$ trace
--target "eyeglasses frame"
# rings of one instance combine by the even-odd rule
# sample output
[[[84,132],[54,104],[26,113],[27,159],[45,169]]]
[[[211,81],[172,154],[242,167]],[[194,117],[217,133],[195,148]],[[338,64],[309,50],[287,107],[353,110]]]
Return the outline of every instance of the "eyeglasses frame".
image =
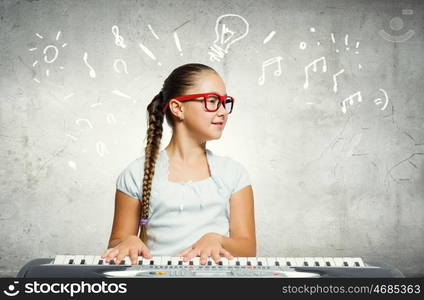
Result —
[[[212,92],[211,93],[207,93],[195,94],[185,95],[177,97],[172,98],[174,99],[183,102],[185,101],[192,100],[195,98],[203,97],[203,99],[202,100],[198,99],[197,101],[203,101],[204,103],[204,108],[209,112],[215,112],[219,110],[221,104],[225,109],[225,101],[227,98],[231,98],[233,102],[233,104],[231,110],[231,111],[227,113],[230,114],[231,113],[234,107],[235,99],[231,96],[227,96],[229,95],[222,96],[216,93]],[[206,100],[209,95],[214,95],[218,96],[220,100],[220,104],[218,106],[216,110],[210,110],[208,109],[206,104]],[[169,100],[163,109],[163,113],[165,113],[169,105]]]

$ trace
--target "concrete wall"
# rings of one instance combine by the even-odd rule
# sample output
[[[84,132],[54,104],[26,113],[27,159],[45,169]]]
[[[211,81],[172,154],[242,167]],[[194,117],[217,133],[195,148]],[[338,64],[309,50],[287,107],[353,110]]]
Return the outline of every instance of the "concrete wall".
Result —
[[[0,276],[14,276],[23,264],[34,258],[53,257],[57,254],[100,254],[106,248],[112,224],[116,175],[143,152],[146,129],[146,105],[159,90],[164,79],[177,66],[191,62],[201,62],[214,67],[224,79],[228,93],[238,100],[221,139],[209,142],[207,147],[218,154],[231,156],[244,164],[250,173],[255,197],[258,256],[355,256],[396,266],[407,276],[424,276],[424,168],[423,1],[131,1],[0,1],[0,112],[0,183],[1,187],[0,210],[1,241],[0,248]],[[226,23],[228,42],[216,42],[215,26],[218,19],[226,14],[236,14],[221,19],[219,30]],[[172,131],[165,125],[163,148],[168,144]],[[227,48],[227,53],[220,56],[210,48]]]

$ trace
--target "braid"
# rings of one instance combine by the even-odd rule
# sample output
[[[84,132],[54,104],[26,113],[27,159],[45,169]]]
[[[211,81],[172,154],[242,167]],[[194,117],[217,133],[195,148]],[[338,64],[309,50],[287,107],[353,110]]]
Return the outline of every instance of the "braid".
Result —
[[[155,169],[156,162],[160,148],[161,141],[163,130],[163,123],[164,115],[161,109],[161,104],[163,96],[161,91],[152,101],[147,108],[148,114],[147,142],[145,149],[144,175],[142,185],[142,191],[143,191],[141,199],[141,220],[147,220],[149,217],[149,212],[150,200],[152,185]],[[146,226],[141,225],[140,238],[145,244],[147,240]]]
[[[144,175],[142,185],[142,192],[139,200],[141,201],[140,225],[141,225],[140,238],[145,244],[147,241],[146,225],[149,218],[149,211],[151,192],[156,162],[160,148],[161,141],[163,130],[163,121],[165,117],[167,122],[173,131],[175,129],[176,119],[170,109],[166,110],[165,115],[162,111],[168,99],[184,94],[187,88],[193,86],[196,80],[196,75],[203,71],[216,72],[213,68],[202,64],[194,63],[179,66],[167,77],[159,94],[156,95],[147,107],[147,140],[145,150]]]

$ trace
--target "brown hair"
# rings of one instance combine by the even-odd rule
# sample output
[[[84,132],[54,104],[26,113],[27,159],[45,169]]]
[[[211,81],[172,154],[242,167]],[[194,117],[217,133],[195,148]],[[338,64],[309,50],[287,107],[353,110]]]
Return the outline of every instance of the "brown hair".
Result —
[[[175,122],[175,118],[170,109],[167,109],[165,115],[162,111],[168,100],[178,96],[184,95],[186,90],[194,84],[196,75],[204,71],[209,71],[217,73],[213,68],[202,64],[194,63],[183,65],[173,70],[169,76],[165,80],[162,89],[152,100],[147,107],[147,132],[146,136],[147,140],[145,150],[144,175],[142,185],[142,193],[140,198],[141,204],[141,219],[149,219],[149,210],[151,191],[156,162],[160,148],[163,129],[163,120],[165,116],[169,126],[174,130]],[[141,225],[140,237],[145,244],[147,240],[146,226]]]

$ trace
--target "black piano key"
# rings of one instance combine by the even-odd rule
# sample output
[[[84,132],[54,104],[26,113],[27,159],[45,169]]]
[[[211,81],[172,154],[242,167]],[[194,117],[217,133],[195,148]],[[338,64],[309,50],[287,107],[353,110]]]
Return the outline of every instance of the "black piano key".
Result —
[[[74,259],[70,259],[68,264],[74,264]]]
[[[168,260],[167,265],[171,265],[172,261],[170,260]]]
[[[182,265],[183,262],[180,260],[179,262],[178,260],[178,265]]]
[[[320,266],[318,261],[315,261],[315,266]]]
[[[219,260],[218,265],[222,265],[221,266],[224,264],[222,263],[224,262],[220,261]]]
[[[348,267],[348,263],[347,262],[343,262],[343,265],[347,267]]]
[[[193,265],[193,261],[191,259],[189,262],[189,265]]]
[[[331,266],[331,263],[328,261],[326,261],[326,266]]]
[[[150,262],[151,267],[153,264],[154,266],[154,261],[152,259]]]
[[[212,263],[213,262],[209,261],[208,260],[207,265],[212,265]]]
[[[240,266],[240,262],[238,260],[236,263],[237,266]]]
[[[355,266],[359,267],[360,266],[359,262],[355,262]]]
[[[280,266],[280,263],[277,261],[275,261],[275,265],[278,266]]]
[[[260,260],[258,263],[258,266],[262,266],[262,262]]]
[[[102,265],[103,263],[103,259],[100,259],[98,262],[99,265]]]
[[[250,266],[251,266],[251,262],[249,261],[247,261],[247,265]]]
[[[304,261],[304,266],[309,266],[308,262]]]
[[[286,264],[286,265],[290,267],[291,266],[291,262],[287,261]]]
[[[81,262],[81,264],[85,264],[85,259],[82,259]]]
[[[109,260],[111,261],[109,262],[111,265],[115,265],[115,260],[111,259],[113,260]]]
[[[144,261],[140,260],[138,261],[138,265],[142,265],[142,262]]]
[[[124,265],[125,264],[125,260],[121,260],[120,265]]]

